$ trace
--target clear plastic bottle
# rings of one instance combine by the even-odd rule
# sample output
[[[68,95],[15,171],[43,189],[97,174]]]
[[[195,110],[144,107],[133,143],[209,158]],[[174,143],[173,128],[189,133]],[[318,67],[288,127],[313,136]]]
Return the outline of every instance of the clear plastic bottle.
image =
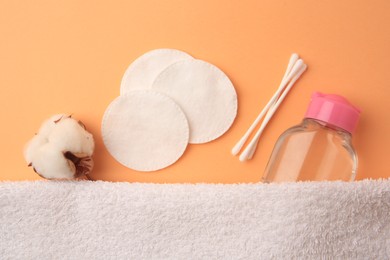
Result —
[[[355,179],[358,163],[357,156],[351,142],[352,134],[357,124],[360,114],[360,110],[353,106],[343,97],[336,95],[327,95],[317,92],[313,94],[306,114],[302,123],[287,130],[280,136],[275,146],[268,163],[263,178],[263,182],[313,181],[336,180],[350,181]]]

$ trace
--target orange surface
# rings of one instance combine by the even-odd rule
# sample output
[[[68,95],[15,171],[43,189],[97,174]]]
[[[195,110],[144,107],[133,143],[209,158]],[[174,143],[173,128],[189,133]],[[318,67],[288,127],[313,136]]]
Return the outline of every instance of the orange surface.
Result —
[[[0,145],[0,180],[32,180],[40,178],[26,164],[22,155],[23,146],[35,133],[44,119],[59,112],[71,113],[85,123],[96,139],[95,168],[92,177],[99,180],[142,182],[219,182],[230,183],[259,181],[275,141],[284,129],[299,122],[304,114],[311,93],[315,90],[343,95],[364,111],[354,141],[359,157],[358,179],[390,177],[389,151],[390,143],[390,72],[390,0],[361,1],[323,1],[301,0],[291,1],[267,0],[233,1],[211,0],[183,1],[179,0],[165,1],[132,0],[128,1],[1,1],[0,3],[0,56],[1,116]],[[141,54],[156,48],[176,48],[217,65],[229,76],[236,88],[239,100],[238,116],[231,129],[222,137],[208,144],[190,145],[182,158],[175,164],[163,170],[150,173],[137,172],[123,167],[109,155],[102,142],[100,126],[103,113],[110,102],[118,96],[121,78],[128,65]],[[292,52],[297,52],[309,64],[309,69],[289,95],[263,135],[254,159],[243,164],[230,154],[231,148],[246,130],[276,89]]]

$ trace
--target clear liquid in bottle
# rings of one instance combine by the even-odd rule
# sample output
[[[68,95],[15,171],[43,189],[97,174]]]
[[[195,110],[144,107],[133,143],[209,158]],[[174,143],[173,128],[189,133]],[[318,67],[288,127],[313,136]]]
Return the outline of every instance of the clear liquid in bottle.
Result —
[[[356,126],[360,111],[348,103],[344,98],[334,95],[324,95],[320,93],[316,93],[312,95],[312,100],[305,118],[301,124],[286,130],[278,139],[264,173],[263,178],[264,182],[319,181],[329,181],[338,180],[349,181],[354,180],[356,175],[358,164],[357,156],[351,142],[352,137],[351,133]]]

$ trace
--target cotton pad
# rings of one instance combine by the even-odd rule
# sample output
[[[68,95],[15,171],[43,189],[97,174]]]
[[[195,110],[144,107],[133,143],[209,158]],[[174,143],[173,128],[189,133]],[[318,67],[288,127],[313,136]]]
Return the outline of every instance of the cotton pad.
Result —
[[[161,169],[174,163],[184,152],[187,146],[189,137],[189,125],[183,112],[180,108],[172,99],[165,95],[151,90],[136,90],[129,92],[125,95],[117,97],[108,107],[103,117],[102,128],[103,141],[109,152],[117,161],[129,168],[140,171],[152,171]]]
[[[141,88],[143,89],[150,88],[157,75],[167,67],[172,64],[176,62],[184,60],[193,59],[190,55],[184,52],[178,50],[172,49],[157,49],[148,52],[138,58],[129,66],[124,75],[121,82],[120,93],[122,95],[132,90]]]
[[[190,129],[190,143],[205,143],[213,140],[219,137],[229,129],[235,119],[237,112],[237,96],[233,85],[227,76],[219,69],[215,66],[204,61],[192,59],[184,61],[177,62],[171,65],[158,75],[152,86],[153,90],[161,91],[172,98],[183,110],[189,123]]]

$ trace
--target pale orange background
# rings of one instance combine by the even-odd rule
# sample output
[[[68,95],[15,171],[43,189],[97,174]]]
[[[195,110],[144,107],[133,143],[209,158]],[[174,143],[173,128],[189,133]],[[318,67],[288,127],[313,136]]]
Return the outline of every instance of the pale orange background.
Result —
[[[216,182],[230,183],[259,181],[275,141],[284,129],[300,122],[312,92],[316,90],[344,95],[363,111],[354,142],[359,155],[358,179],[389,177],[390,116],[390,1],[341,1],[337,0],[325,1],[301,0],[288,1],[270,0],[232,1],[228,0],[166,1],[131,0],[125,1],[82,1],[78,0],[56,1],[2,1],[0,3],[0,83],[1,89],[0,180],[28,180],[41,179],[26,164],[22,155],[23,146],[35,133],[44,119],[59,112],[71,113],[85,123],[96,139],[95,168],[92,177],[99,180],[142,182]],[[238,116],[231,129],[222,137],[210,143],[201,145],[189,145],[183,157],[175,164],[163,170],[150,173],[137,172],[123,167],[109,155],[102,142],[100,126],[103,114],[109,103],[118,96],[121,78],[128,65],[143,53],[156,48],[176,48],[217,65],[229,76],[237,90],[239,105]],[[309,64],[309,69],[289,95],[263,135],[254,159],[243,164],[230,154],[231,148],[246,130],[277,88],[291,52],[297,52]]]

